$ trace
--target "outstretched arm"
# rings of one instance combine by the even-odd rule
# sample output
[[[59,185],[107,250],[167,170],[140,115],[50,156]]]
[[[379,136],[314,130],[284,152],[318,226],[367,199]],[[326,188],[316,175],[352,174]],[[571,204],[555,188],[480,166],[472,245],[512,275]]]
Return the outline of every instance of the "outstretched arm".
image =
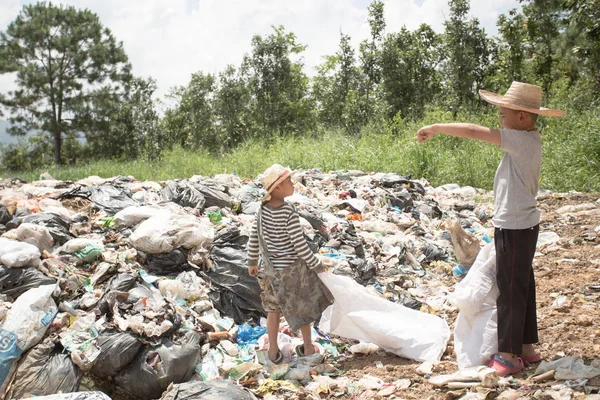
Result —
[[[501,138],[500,131],[497,129],[489,128],[473,124],[463,123],[450,123],[446,124],[437,124],[425,126],[419,130],[413,140],[417,140],[419,143],[423,143],[432,138],[435,134],[440,133],[452,136],[473,139],[488,142],[499,146],[501,143]]]

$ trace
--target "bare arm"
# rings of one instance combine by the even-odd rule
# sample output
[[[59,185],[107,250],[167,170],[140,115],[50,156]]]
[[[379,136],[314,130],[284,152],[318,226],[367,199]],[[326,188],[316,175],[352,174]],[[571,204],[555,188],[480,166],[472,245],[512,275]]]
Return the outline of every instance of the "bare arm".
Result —
[[[479,140],[500,146],[501,142],[501,138],[500,131],[497,129],[489,128],[473,124],[463,123],[450,123],[448,124],[437,124],[425,126],[419,130],[413,140],[417,140],[419,143],[423,143],[431,139],[435,134],[440,133],[452,136]]]

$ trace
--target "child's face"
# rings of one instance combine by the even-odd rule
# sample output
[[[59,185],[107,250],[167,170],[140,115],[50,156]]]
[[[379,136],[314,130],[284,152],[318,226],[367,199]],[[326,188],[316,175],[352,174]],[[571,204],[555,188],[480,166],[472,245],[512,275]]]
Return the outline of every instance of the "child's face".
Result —
[[[292,182],[291,177],[288,177],[278,185],[277,186],[275,190],[277,193],[281,198],[285,198],[291,196],[294,192],[294,186]]]
[[[511,109],[500,107],[500,122],[501,126],[505,129],[519,129],[519,112]]]
[[[514,110],[506,108],[500,107],[500,122],[501,126],[505,129],[530,130],[535,129],[535,119],[532,119],[531,114],[523,111]]]

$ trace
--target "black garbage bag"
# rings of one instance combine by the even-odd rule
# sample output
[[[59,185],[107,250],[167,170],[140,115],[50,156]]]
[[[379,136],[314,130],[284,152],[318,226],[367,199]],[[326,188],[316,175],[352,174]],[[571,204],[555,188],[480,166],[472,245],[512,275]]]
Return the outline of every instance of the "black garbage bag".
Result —
[[[390,188],[397,188],[402,187],[406,189],[411,192],[416,192],[422,195],[425,195],[425,190],[423,186],[418,182],[410,180],[410,176],[405,176],[400,174],[394,173],[385,174],[381,179],[380,182],[383,187]]]
[[[412,213],[415,219],[419,219],[419,214],[422,213],[428,216],[430,219],[441,218],[443,213],[436,202],[430,201],[432,202],[422,203],[415,206]]]
[[[163,339],[160,345],[146,348],[141,351],[132,362],[115,377],[115,381],[121,390],[133,397],[144,399],[159,398],[171,383],[179,383],[188,381],[194,375],[194,369],[201,356],[200,348],[202,335],[193,331],[188,331],[182,340],[182,344],[177,344],[168,339]]]
[[[425,263],[430,263],[437,260],[443,260],[447,259],[448,255],[444,249],[434,244],[434,243],[429,242],[424,245],[422,252],[424,256],[425,254],[425,258],[421,261]]]
[[[19,268],[13,268],[1,265],[0,266],[0,293],[9,296],[14,299],[16,299],[28,290],[34,288],[45,285],[55,284],[56,280],[47,276],[37,269],[33,267]]]
[[[221,314],[233,318],[239,324],[249,320],[255,320],[265,315],[260,298],[260,289],[257,278],[249,275],[247,269],[247,254],[246,245],[249,237],[240,235],[239,228],[232,226],[219,231],[210,249],[210,255],[213,265],[212,269],[199,273],[213,284],[213,289],[209,294],[214,306]]]
[[[365,285],[369,284],[372,279],[376,276],[376,268],[374,263],[371,263],[364,259],[356,258],[352,259],[349,259],[348,262],[354,274],[354,280],[361,285]]]
[[[111,279],[108,285],[109,290],[126,291],[130,290],[134,286],[136,282],[136,276],[128,273],[120,273]]]
[[[143,346],[132,334],[125,332],[117,332],[112,330],[103,332],[99,335],[97,345],[101,350],[101,354],[96,360],[91,370],[92,374],[97,377],[103,378],[115,375],[130,363],[131,363],[141,350]]]
[[[12,216],[8,210],[5,205],[0,204],[0,224],[4,225],[11,221],[12,217]]]
[[[316,215],[317,211],[308,207],[304,210],[298,210],[299,216],[307,220],[311,225],[311,227],[327,240],[329,240],[329,235],[326,226],[325,221]]]
[[[54,242],[61,245],[73,238],[69,230],[70,227],[68,222],[64,220],[59,216],[51,213],[38,213],[25,216],[22,221],[24,223],[30,223],[46,227],[54,240]]]
[[[18,399],[27,397],[51,395],[61,392],[66,393],[78,391],[82,373],[80,369],[72,362],[70,356],[59,343],[54,343],[50,338],[30,350],[20,361],[15,374],[12,392],[8,398],[13,399]]]
[[[187,261],[188,258],[185,250],[181,248],[180,249],[176,249],[170,253],[153,254],[149,254],[147,260],[147,269],[149,273],[161,276],[168,276],[177,275],[181,272],[188,270],[190,267]]]
[[[97,186],[81,188],[79,194],[84,196],[93,202],[95,206],[107,212],[108,214],[113,215],[126,208],[132,206],[139,206],[140,204],[132,198],[132,195],[129,189],[125,188],[106,185],[101,186]]]
[[[355,228],[351,221],[347,221],[346,223],[339,225],[338,231],[333,231],[329,233],[329,238],[334,239],[340,242],[340,243],[354,248],[356,256],[360,258],[365,258],[365,252],[361,240],[358,236]]]
[[[256,213],[261,205],[261,201],[262,197],[258,189],[248,185],[245,185],[240,192],[238,196],[238,200],[240,201],[241,208],[241,212],[245,214],[252,215]]]
[[[163,394],[162,400],[234,400],[256,400],[256,398],[252,393],[247,391],[243,388],[228,380],[215,380],[211,381],[196,381],[183,383],[174,385],[169,391]]]
[[[163,188],[161,192],[161,198],[165,201],[173,202],[183,207],[197,208],[201,213],[205,206],[206,200],[200,191],[185,182],[181,182],[169,181],[166,187]]]
[[[414,204],[412,196],[408,191],[403,189],[403,190],[397,192],[391,193],[387,192],[386,195],[387,202],[389,207],[396,207],[404,211],[405,207],[412,207]]]
[[[205,206],[206,208],[216,206],[220,208],[231,208],[233,204],[233,200],[231,196],[223,191],[213,187],[200,183],[190,183],[193,187],[199,191],[204,197],[206,201]]]
[[[126,296],[126,292],[130,290],[136,283],[136,276],[128,273],[121,273],[111,278],[102,297],[98,303],[97,307],[103,315],[107,314],[112,315],[112,306],[118,297],[119,293],[123,293],[123,296]]]

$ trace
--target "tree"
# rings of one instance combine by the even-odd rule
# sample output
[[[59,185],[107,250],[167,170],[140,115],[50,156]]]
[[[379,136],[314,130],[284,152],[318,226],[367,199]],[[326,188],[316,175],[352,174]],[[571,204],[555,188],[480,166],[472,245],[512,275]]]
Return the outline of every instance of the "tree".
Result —
[[[500,35],[502,40],[499,46],[499,56],[502,67],[503,79],[502,86],[507,87],[513,80],[520,81],[524,81],[525,69],[527,38],[527,33],[525,25],[525,17],[515,9],[508,11],[508,15],[503,14],[499,16],[497,24]]]
[[[537,79],[541,81],[543,92],[547,95],[553,82],[556,78],[554,69],[556,62],[556,54],[557,42],[564,24],[561,6],[562,0],[519,0],[526,3],[523,7],[523,13],[526,18],[526,27],[533,67],[533,71]]]
[[[445,45],[448,58],[445,69],[451,108],[456,112],[459,107],[475,103],[477,90],[481,88],[486,75],[487,67],[490,63],[491,49],[491,41],[487,37],[476,18],[467,19],[467,14],[469,10],[469,0],[450,0],[450,20],[445,22]]]
[[[54,144],[54,163],[61,164],[61,147],[63,136],[73,135],[79,131],[85,131],[90,121],[89,104],[94,101],[98,104],[112,103],[127,91],[131,68],[121,42],[117,43],[109,29],[103,27],[97,15],[88,10],[78,10],[73,7],[54,6],[51,2],[25,6],[19,15],[0,36],[0,73],[16,73],[16,82],[19,88],[0,99],[9,110],[12,126],[10,134],[23,135],[31,129],[38,129],[52,133]],[[97,101],[96,96],[103,96],[103,102]]]
[[[214,105],[215,113],[221,129],[221,136],[222,146],[227,149],[232,148],[239,144],[249,136],[252,131],[252,124],[250,116],[250,109],[251,99],[246,77],[238,70],[234,66],[228,65],[225,70],[219,74],[219,84],[215,94]]]
[[[578,39],[575,45],[576,54],[589,78],[593,83],[596,94],[600,94],[600,0],[566,0],[564,4],[569,12],[568,21],[570,27],[575,31],[574,36]]]
[[[358,92],[359,72],[356,67],[354,50],[350,43],[350,37],[340,32],[340,44],[335,56],[325,56],[325,61],[317,68],[318,74],[313,80],[313,93],[317,102],[320,121],[326,126],[333,127],[343,127],[352,132],[356,130],[354,115],[354,111],[348,102],[350,94]],[[349,110],[353,110],[350,116]]]
[[[134,78],[131,83],[131,89],[127,94],[117,105],[114,109],[110,109],[100,124],[98,117],[95,125],[99,130],[94,134],[88,132],[88,144],[90,152],[94,157],[120,159],[132,159],[142,156],[152,159],[157,159],[166,146],[166,140],[159,126],[159,119],[152,96],[157,88],[156,83],[153,79]],[[107,110],[107,108],[98,106],[98,110]]]
[[[181,146],[195,148],[204,147],[212,151],[220,150],[221,146],[219,142],[214,106],[214,97],[216,89],[216,79],[214,75],[198,72],[193,74],[187,87],[177,87],[172,95],[179,102],[176,108],[168,111],[165,115],[165,124],[172,143],[177,143]]]
[[[372,113],[372,93],[379,82],[380,78],[380,46],[385,28],[384,7],[384,3],[380,0],[373,0],[368,9],[368,22],[370,27],[371,35],[370,40],[363,41],[360,45],[360,58],[362,70],[364,76],[362,89],[364,100],[363,105],[366,119],[369,120]]]
[[[268,134],[290,132],[298,133],[303,132],[312,127],[313,119],[312,111],[314,107],[308,95],[308,79],[302,70],[303,66],[301,60],[293,60],[292,57],[301,53],[307,47],[297,43],[294,33],[286,33],[283,26],[273,27],[274,33],[265,37],[255,35],[252,40],[252,52],[243,59],[242,71],[249,76],[249,87],[253,102],[252,111],[257,129],[262,132]]]
[[[399,111],[403,117],[419,118],[423,116],[427,104],[432,103],[441,89],[441,78],[437,69],[442,59],[441,39],[439,35],[435,33],[429,25],[423,24],[413,33],[404,28],[397,33],[390,34],[386,37],[382,46],[381,67],[381,83],[383,95],[387,106],[387,115],[392,119]]]

